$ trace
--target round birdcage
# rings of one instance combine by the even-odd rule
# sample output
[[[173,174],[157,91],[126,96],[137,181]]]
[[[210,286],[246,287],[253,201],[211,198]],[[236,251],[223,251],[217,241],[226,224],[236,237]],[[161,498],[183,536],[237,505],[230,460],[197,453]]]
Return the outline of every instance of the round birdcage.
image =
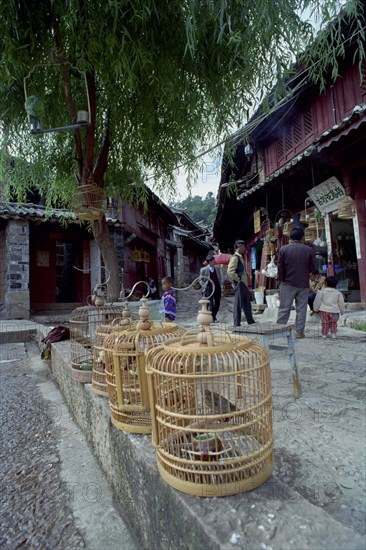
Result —
[[[290,236],[291,231],[294,227],[294,222],[285,222],[283,228],[283,235],[286,236]]]
[[[355,202],[350,196],[346,196],[338,202],[338,218],[341,219],[350,219],[354,218],[356,210],[355,207]]]
[[[106,206],[106,198],[104,190],[96,184],[88,180],[86,184],[78,187],[74,194],[72,205],[72,208],[75,212],[78,219],[85,221],[93,221],[101,218],[105,212]]]
[[[316,230],[323,229],[325,226],[324,219],[320,217],[320,218],[314,217],[316,216],[311,216],[308,221],[308,225],[307,229],[312,229]]]
[[[190,494],[206,497],[230,495],[251,490],[260,485],[271,475],[273,467],[273,438],[270,366],[268,353],[262,345],[243,336],[234,336],[222,331],[212,332],[208,327],[209,320],[201,319],[212,315],[206,309],[208,300],[201,300],[204,310],[198,314],[198,321],[201,325],[201,331],[191,332],[150,349],[147,354],[147,365],[148,385],[152,416],[153,443],[155,447],[159,471],[164,480],[177,489]]]
[[[92,383],[92,387],[95,394],[105,397],[108,397],[108,388],[106,380],[105,363],[107,359],[107,353],[105,350],[104,343],[107,337],[119,331],[124,330],[132,322],[131,313],[127,303],[120,312],[120,317],[116,318],[109,322],[98,327],[95,332],[93,358]]]
[[[313,242],[317,237],[317,232],[315,228],[311,228],[309,227],[304,230],[304,238],[305,242]]]
[[[71,374],[73,379],[82,383],[92,383],[93,356],[93,350],[95,339],[95,331],[102,325],[104,325],[121,316],[122,307],[118,306],[105,305],[97,306],[93,305],[89,302],[87,306],[79,307],[72,311],[69,322],[70,322],[71,360]]]
[[[303,210],[302,212],[301,210],[299,221],[302,224],[307,224],[308,222],[308,217],[306,211],[307,210]]]
[[[112,421],[113,425],[122,430],[134,433],[151,433],[151,416],[149,403],[145,368],[146,350],[166,340],[183,334],[185,330],[171,322],[163,323],[151,321],[149,317],[149,308],[147,298],[141,298],[142,305],[139,309],[139,321],[131,324],[125,328],[119,327],[118,332],[114,332],[106,338],[103,344],[106,378]]]

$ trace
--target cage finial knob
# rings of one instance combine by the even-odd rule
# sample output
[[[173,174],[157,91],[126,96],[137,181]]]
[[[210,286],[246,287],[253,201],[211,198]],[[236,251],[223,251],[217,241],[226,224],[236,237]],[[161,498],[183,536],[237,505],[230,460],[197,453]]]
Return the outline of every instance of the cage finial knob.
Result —
[[[125,304],[122,311],[122,320],[120,324],[123,325],[127,325],[131,324],[131,312],[127,303],[125,303]]]
[[[199,304],[201,304],[201,309],[198,313],[197,317],[197,321],[200,326],[207,326],[211,324],[213,319],[212,316],[212,312],[208,310],[208,304],[210,303],[208,299],[204,299],[199,300]]]
[[[147,304],[148,300],[145,298],[141,298],[140,303],[141,301],[141,305],[139,309],[139,316],[140,320],[138,323],[137,328],[140,330],[148,330],[152,327],[152,323],[149,318],[150,314],[150,312],[149,308]]]
[[[213,318],[212,317],[212,312],[208,310],[208,304],[210,303],[208,299],[203,298],[199,302],[201,305],[201,309],[198,313],[197,317],[197,321],[201,328],[201,331],[197,334],[197,338],[198,342],[202,345],[213,345],[213,339],[212,334],[208,326],[212,323]]]

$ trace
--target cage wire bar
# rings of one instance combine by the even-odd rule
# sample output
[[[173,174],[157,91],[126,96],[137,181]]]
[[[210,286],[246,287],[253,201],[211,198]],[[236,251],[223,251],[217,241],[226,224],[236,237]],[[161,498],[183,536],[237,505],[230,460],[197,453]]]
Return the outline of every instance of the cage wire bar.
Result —
[[[108,387],[106,379],[106,372],[105,367],[106,361],[111,361],[111,345],[109,344],[109,340],[106,340],[111,335],[113,344],[116,334],[126,329],[128,325],[132,323],[132,319],[131,312],[126,301],[123,308],[120,312],[120,316],[107,323],[102,325],[96,329],[95,334],[93,354],[92,387],[95,394],[108,398]],[[107,341],[107,346],[105,346],[105,341]]]
[[[185,330],[170,322],[151,322],[149,315],[148,299],[142,297],[139,312],[139,321],[131,323],[125,327],[120,326],[117,331],[106,337],[103,344],[106,378],[112,423],[117,428],[128,432],[146,434],[151,433],[151,416],[148,395],[145,365],[146,357],[146,351],[152,347],[166,340],[183,334]]]
[[[202,309],[197,318],[202,327],[148,350],[146,365],[152,420],[153,443],[155,447],[159,471],[164,480],[178,490],[203,497],[224,496],[251,490],[260,485],[272,474],[274,460],[273,450],[272,399],[269,357],[265,347],[242,336],[233,336],[223,331],[212,331],[209,327],[211,313],[207,311],[207,300],[201,300]]]

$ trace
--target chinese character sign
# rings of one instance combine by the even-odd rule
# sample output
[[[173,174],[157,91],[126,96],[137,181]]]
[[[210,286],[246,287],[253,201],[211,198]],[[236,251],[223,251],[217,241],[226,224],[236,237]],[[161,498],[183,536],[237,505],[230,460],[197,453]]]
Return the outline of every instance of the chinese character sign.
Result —
[[[328,213],[336,210],[339,200],[345,196],[345,191],[343,187],[336,177],[332,177],[307,192],[307,193],[314,203],[319,210],[323,213]]]

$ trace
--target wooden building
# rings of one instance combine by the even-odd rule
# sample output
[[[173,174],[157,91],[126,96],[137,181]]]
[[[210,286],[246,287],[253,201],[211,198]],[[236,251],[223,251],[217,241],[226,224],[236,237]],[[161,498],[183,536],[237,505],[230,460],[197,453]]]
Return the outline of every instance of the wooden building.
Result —
[[[86,224],[80,224],[73,213],[62,209],[47,210],[40,204],[19,204],[0,201],[0,319],[28,319],[34,313],[70,310],[84,304],[93,287],[102,281],[102,260],[92,234]],[[137,282],[151,276],[158,282],[165,275],[173,276],[176,286],[182,286],[192,281],[211,247],[207,239],[209,233],[183,213],[179,216],[176,212],[163,204],[153,193],[149,193],[148,209],[134,207],[118,202],[117,207],[111,203],[106,212],[107,221],[117,253],[121,269],[121,286],[127,291]]]
[[[308,242],[314,247],[319,270],[324,273],[336,274],[348,301],[366,302],[366,155],[366,62],[361,67],[354,60],[356,44],[348,44],[344,59],[339,60],[339,72],[335,82],[328,78],[326,89],[322,91],[314,84],[300,81],[300,73],[288,84],[288,95],[279,103],[272,103],[268,114],[260,108],[241,131],[232,136],[232,144],[235,148],[234,163],[223,160],[217,215],[214,226],[214,237],[222,251],[230,250],[235,239],[244,238],[248,245],[248,268],[252,273],[261,271],[267,260],[262,253],[270,229],[274,232],[274,253],[287,241],[283,228],[283,223],[301,225],[317,218],[316,233]],[[341,202],[346,196],[352,199],[351,215],[344,217],[340,214]]]

